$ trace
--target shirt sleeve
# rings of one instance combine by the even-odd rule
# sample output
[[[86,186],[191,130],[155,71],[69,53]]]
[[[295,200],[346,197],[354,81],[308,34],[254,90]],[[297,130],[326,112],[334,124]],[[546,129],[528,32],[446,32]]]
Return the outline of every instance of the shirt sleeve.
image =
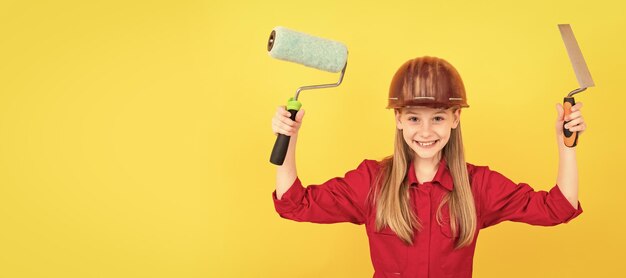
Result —
[[[579,215],[583,212],[579,201],[575,209],[563,194],[557,184],[548,191],[535,191],[532,187],[525,183],[516,184],[509,179],[498,172],[485,167],[483,179],[483,186],[481,194],[483,196],[481,201],[483,228],[494,225],[500,222],[508,220],[510,221],[527,223],[532,225],[545,226],[552,226],[568,222]]]
[[[364,224],[366,218],[367,198],[373,174],[372,167],[368,167],[368,161],[364,159],[357,168],[348,172],[342,177],[335,177],[321,184],[315,185],[310,185],[304,188],[298,176],[290,188],[282,195],[280,200],[277,198],[276,189],[272,193],[275,209],[282,218],[303,222],[324,223],[350,222],[356,224]]]

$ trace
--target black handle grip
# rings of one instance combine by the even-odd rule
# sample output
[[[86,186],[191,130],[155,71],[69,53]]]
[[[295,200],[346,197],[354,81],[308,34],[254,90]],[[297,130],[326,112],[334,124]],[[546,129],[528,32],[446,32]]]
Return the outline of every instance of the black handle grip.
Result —
[[[564,140],[564,144],[568,147],[574,147],[577,145],[578,137],[578,131],[574,132],[572,132],[568,129],[565,128],[565,124],[569,123],[571,121],[565,121],[563,124]],[[573,97],[565,97],[564,100],[564,117],[566,117],[570,115],[572,106],[576,105],[575,104],[575,101]]]
[[[270,161],[272,163],[279,166],[283,164],[289,145],[290,140],[290,136],[285,135],[279,133],[277,137],[271,154]],[[296,115],[298,110],[289,109],[291,110],[287,110],[291,113],[290,119],[295,121]]]

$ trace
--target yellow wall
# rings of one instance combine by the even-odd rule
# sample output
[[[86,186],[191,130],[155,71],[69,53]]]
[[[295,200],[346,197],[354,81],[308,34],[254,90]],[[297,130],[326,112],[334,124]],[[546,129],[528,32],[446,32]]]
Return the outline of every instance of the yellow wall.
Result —
[[[268,160],[274,140],[270,122],[277,105],[283,105],[299,86],[337,81],[338,75],[270,58],[265,49],[270,30],[277,25],[344,42],[349,48],[349,64],[343,84],[338,88],[303,92],[300,99],[307,113],[301,131],[297,155],[300,178],[307,184],[320,183],[354,168],[363,158],[378,159],[391,153],[394,128],[391,111],[384,109],[389,82],[396,69],[407,59],[425,55],[443,57],[456,67],[465,81],[470,107],[462,115],[467,162],[487,165],[517,182],[527,182],[540,191],[549,189],[556,181],[558,159],[554,132],[555,104],[578,85],[557,28],[558,23],[571,23],[597,86],[575,96],[584,103],[583,114],[588,126],[577,149],[580,176],[580,200],[585,212],[569,224],[548,228],[507,222],[481,232],[474,263],[475,277],[609,277],[622,272],[625,187],[621,181],[626,150],[622,141],[625,133],[621,122],[624,98],[626,4],[620,1],[457,1],[148,1],[5,1],[0,2],[0,277],[372,277],[372,270],[364,227],[348,224],[320,225],[283,220],[275,212],[271,199],[276,169]]]

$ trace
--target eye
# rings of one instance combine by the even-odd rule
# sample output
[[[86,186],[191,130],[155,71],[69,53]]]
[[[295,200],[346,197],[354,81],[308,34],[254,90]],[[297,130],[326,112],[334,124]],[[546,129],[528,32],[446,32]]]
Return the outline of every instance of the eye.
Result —
[[[435,121],[441,121],[445,120],[445,118],[438,116],[433,119],[440,119]]]
[[[409,117],[408,120],[411,121],[417,121],[417,117]]]

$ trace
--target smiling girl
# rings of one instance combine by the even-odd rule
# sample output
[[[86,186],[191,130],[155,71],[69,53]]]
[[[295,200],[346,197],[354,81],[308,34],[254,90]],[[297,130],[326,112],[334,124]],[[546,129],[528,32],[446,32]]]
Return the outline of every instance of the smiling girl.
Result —
[[[478,166],[465,162],[460,120],[462,108],[468,107],[464,85],[456,69],[445,60],[434,57],[419,57],[405,62],[395,74],[391,82],[387,109],[394,109],[396,128],[393,154],[379,161],[366,159],[342,177],[335,177],[321,184],[304,187],[298,177],[295,162],[295,147],[305,110],[298,111],[295,122],[290,119],[290,113],[280,106],[272,120],[272,128],[275,134],[281,133],[292,137],[283,166],[277,166],[276,190],[272,194],[275,208],[280,216],[287,219],[317,223],[349,222],[364,225],[369,239],[371,259],[375,272],[373,277],[471,277],[473,257],[477,238],[480,230],[507,220],[543,226],[552,226],[568,222],[583,212],[578,199],[578,178],[575,149],[563,145],[563,121],[572,120],[564,127],[573,132],[578,131],[580,135],[586,128],[581,112],[582,103],[577,103],[568,118],[563,119],[563,106],[557,103],[556,137],[559,154],[558,177],[555,185],[548,191],[536,191],[526,183],[515,183],[503,175],[487,166]]]

